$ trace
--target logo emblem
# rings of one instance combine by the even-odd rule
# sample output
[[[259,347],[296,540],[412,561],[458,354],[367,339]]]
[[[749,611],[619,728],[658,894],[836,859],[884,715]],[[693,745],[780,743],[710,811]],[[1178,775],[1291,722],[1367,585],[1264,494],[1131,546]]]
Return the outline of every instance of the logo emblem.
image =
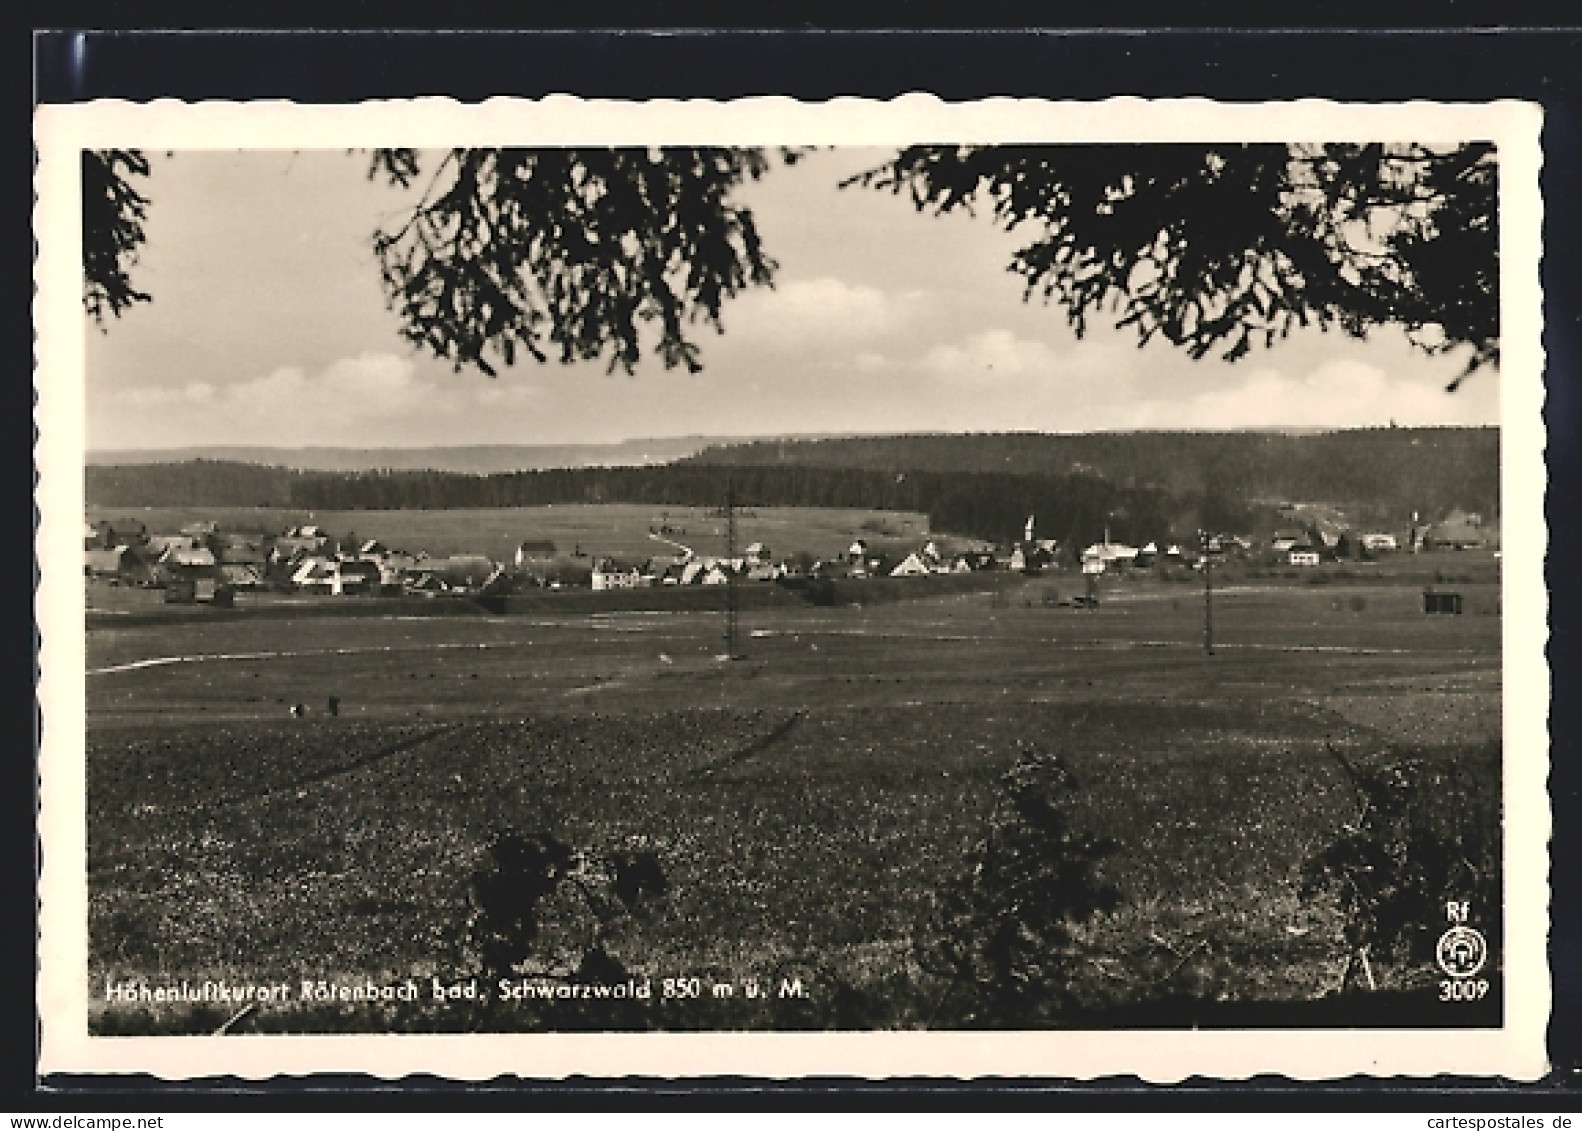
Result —
[[[1462,925],[1456,925],[1445,931],[1438,940],[1436,951],[1436,960],[1440,968],[1451,978],[1470,978],[1482,969],[1488,957],[1487,943],[1482,933],[1476,929]]]

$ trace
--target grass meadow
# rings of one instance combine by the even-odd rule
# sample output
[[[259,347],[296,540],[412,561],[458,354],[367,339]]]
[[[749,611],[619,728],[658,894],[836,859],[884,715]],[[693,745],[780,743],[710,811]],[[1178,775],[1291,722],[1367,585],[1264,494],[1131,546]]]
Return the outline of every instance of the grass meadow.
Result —
[[[1357,796],[1330,747],[1365,765],[1409,756],[1424,765],[1428,821],[1499,829],[1501,626],[1490,599],[1464,616],[1423,616],[1416,582],[1356,577],[1339,586],[1254,577],[1215,593],[1215,655],[1203,653],[1201,596],[1191,585],[1115,584],[1094,611],[1044,599],[1061,578],[883,604],[749,609],[742,619],[743,658],[720,661],[722,615],[708,610],[504,615],[192,618],[89,629],[87,746],[91,1025],[99,1032],[301,1031],[598,1028],[922,1027],[944,1023],[947,986],[917,963],[919,937],[935,897],[957,886],[1002,797],[998,782],[1027,744],[1061,754],[1078,779],[1071,822],[1118,845],[1101,868],[1119,903],[1078,928],[1068,1011],[1047,1024],[1216,1024],[1291,1005],[1271,1023],[1313,1023],[1341,985],[1346,924],[1333,902],[1301,891],[1302,866],[1357,816]],[[635,913],[600,920],[575,901],[547,907],[538,960],[561,974],[593,943],[638,980],[697,979],[703,994],[590,1013],[429,999],[433,978],[460,985],[477,974],[466,944],[473,879],[502,829],[541,831],[593,853],[652,851],[664,868],[665,890]],[[415,982],[420,1002],[274,1004],[246,1012],[193,1004],[132,1006],[104,1001],[107,981],[226,981],[346,984]],[[1487,1023],[1497,992],[1478,1010],[1433,1004],[1431,964],[1380,962],[1373,1012],[1335,1014],[1329,1024],[1399,1024],[1410,1006],[1429,1024]],[[746,998],[743,987],[786,983],[803,993]],[[383,536],[360,514],[357,532]]]

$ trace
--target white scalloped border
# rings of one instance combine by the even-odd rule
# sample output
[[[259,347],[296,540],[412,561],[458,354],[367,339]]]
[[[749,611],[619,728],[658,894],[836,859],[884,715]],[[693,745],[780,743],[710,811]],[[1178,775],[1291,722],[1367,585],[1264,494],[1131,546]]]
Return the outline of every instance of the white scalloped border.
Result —
[[[226,1074],[251,1079],[332,1071],[394,1079],[422,1072],[456,1079],[735,1075],[766,1077],[1139,1077],[1154,1083],[1275,1073],[1307,1081],[1354,1075],[1421,1077],[1443,1074],[1535,1080],[1547,1070],[1544,1037],[1552,994],[1547,960],[1549,797],[1547,617],[1541,294],[1540,107],[1522,102],[1351,104],[1317,100],[1232,104],[1199,98],[1073,102],[994,98],[960,104],[913,92],[888,101],[848,98],[810,104],[779,96],[731,101],[592,101],[565,95],[465,104],[445,97],[321,107],[284,102],[105,101],[36,110],[35,302],[37,423],[40,698],[44,710],[39,828],[42,845],[39,990],[42,1072],[149,1073],[171,1080]],[[891,145],[924,142],[1496,140],[1501,159],[1502,503],[1504,582],[1507,1025],[1502,1030],[948,1033],[562,1034],[495,1036],[271,1036],[107,1038],[86,1035],[86,863],[83,747],[85,654],[78,540],[83,507],[85,325],[81,309],[78,151],[84,148],[202,149],[497,145],[755,144]]]

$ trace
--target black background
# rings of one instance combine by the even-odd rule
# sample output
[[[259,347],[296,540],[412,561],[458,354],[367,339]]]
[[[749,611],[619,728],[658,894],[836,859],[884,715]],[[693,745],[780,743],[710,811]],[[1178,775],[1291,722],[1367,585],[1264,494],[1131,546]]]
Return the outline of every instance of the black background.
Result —
[[[1353,1107],[1447,1112],[1496,1108],[1575,1112],[1582,1078],[1582,883],[1578,874],[1582,772],[1578,772],[1577,665],[1582,646],[1582,587],[1571,563],[1582,562],[1574,495],[1582,459],[1582,302],[1579,302],[1578,202],[1582,200],[1582,27],[1542,28],[1549,6],[1306,4],[1307,27],[1259,28],[1260,5],[1175,5],[1175,29],[1158,26],[1164,4],[1103,4],[1101,11],[1060,13],[1065,31],[1025,31],[1028,22],[1049,23],[1049,11],[989,5],[962,31],[960,12],[903,4],[561,5],[562,30],[486,31],[513,14],[498,5],[447,4],[440,15],[474,31],[382,31],[432,26],[436,6],[413,4],[40,4],[33,13],[26,67],[3,68],[18,87],[30,76],[30,101],[275,98],[324,103],[445,94],[463,101],[557,93],[611,98],[791,95],[815,101],[842,95],[886,98],[921,89],[954,101],[998,95],[1089,100],[1113,95],[1202,96],[1236,102],[1313,97],[1355,101],[1521,99],[1542,103],[1554,816],[1551,1058],[1556,1070],[1541,1085],[1476,1081],[1375,1082],[1361,1079],[1313,1088],[1271,1078],[1236,1086],[1190,1083],[1166,1096],[1131,1080],[1097,1088],[1001,1082],[995,1099],[1018,1107],[1164,1104],[1204,1109]],[[214,1110],[240,1101],[253,1108],[446,1109],[576,1100],[580,1107],[681,1102],[696,1107],[755,1102],[774,1106],[953,1107],[984,1103],[984,1086],[945,1082],[863,1085],[853,1081],[777,1086],[736,1080],[681,1087],[633,1081],[613,1092],[606,1084],[532,1085],[536,1101],[515,1090],[459,1089],[436,1080],[406,1082],[405,1091],[376,1086],[372,1080],[319,1080],[320,1089],[210,1084],[171,1091],[154,1083],[58,1077],[39,1089],[34,1078],[34,767],[30,748],[37,717],[32,695],[22,687],[20,625],[11,654],[12,738],[2,760],[0,858],[10,914],[0,918],[6,974],[0,1109],[18,1113]],[[29,462],[31,331],[20,287],[9,289],[12,410],[0,418],[16,429],[6,448],[18,488]],[[22,210],[31,206],[30,169],[16,145],[6,179],[13,220],[4,230],[21,279]],[[1429,27],[1452,16],[1486,29]],[[14,567],[8,593],[31,592]],[[19,35],[7,62],[22,64]],[[1100,19],[1131,30],[1099,30]]]

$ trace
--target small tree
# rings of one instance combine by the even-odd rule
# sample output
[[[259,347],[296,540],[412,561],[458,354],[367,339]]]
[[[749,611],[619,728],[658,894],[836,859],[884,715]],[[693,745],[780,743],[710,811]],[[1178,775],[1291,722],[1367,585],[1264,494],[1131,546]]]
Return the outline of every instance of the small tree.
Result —
[[[1002,779],[1003,796],[992,817],[989,832],[972,850],[971,867],[963,883],[937,896],[918,956],[924,969],[949,981],[933,1012],[937,1016],[948,1007],[965,1024],[1014,1026],[1045,1017],[1049,1012],[1076,1004],[1072,986],[1081,952],[1073,929],[1118,905],[1119,891],[1098,879],[1098,866],[1119,847],[1113,841],[1073,830],[1068,807],[1079,788],[1076,779],[1058,756],[1024,746],[1015,765]]]
[[[1304,869],[1302,892],[1307,897],[1328,893],[1335,899],[1346,922],[1343,933],[1348,953],[1340,987],[1344,993],[1365,983],[1370,990],[1378,987],[1372,959],[1426,959],[1433,949],[1436,921],[1450,892],[1484,891],[1490,885],[1471,855],[1480,855],[1466,835],[1442,832],[1431,827],[1422,811],[1423,766],[1408,759],[1371,767],[1355,765],[1331,744],[1327,744],[1362,803],[1358,814],[1329,845],[1310,859]]]
[[[522,975],[613,983],[627,978],[626,967],[607,951],[608,934],[613,926],[632,917],[668,888],[658,854],[648,849],[602,853],[577,849],[550,835],[505,829],[493,838],[484,865],[473,874],[471,888],[473,910],[468,930],[469,948],[488,984]],[[544,937],[551,926],[560,937],[552,942]]]

